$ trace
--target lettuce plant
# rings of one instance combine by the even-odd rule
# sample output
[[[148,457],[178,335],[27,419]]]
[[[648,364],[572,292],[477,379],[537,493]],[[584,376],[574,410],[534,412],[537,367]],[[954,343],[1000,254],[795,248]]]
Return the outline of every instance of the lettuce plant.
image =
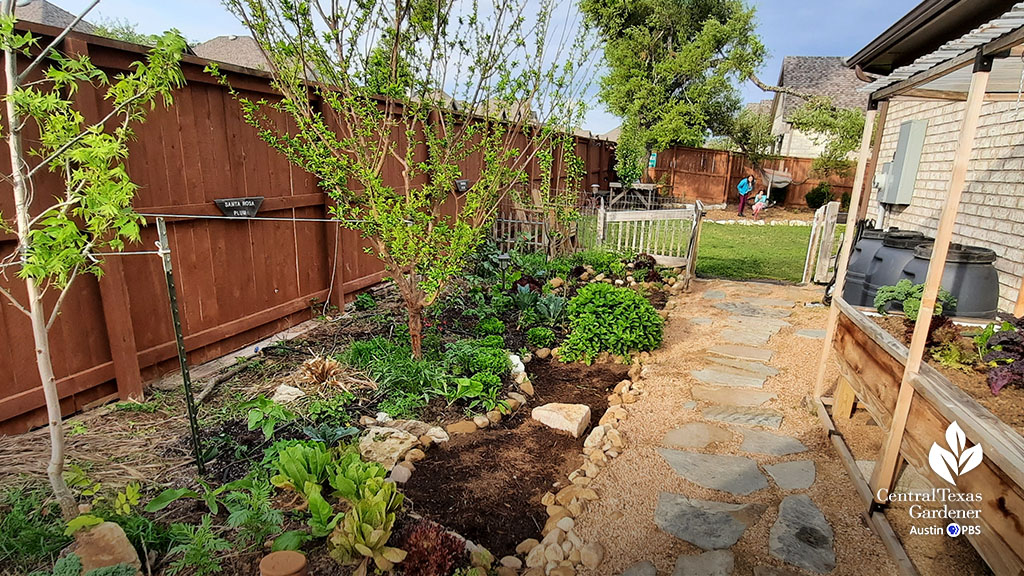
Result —
[[[986,344],[990,351],[986,355],[983,360],[991,365],[988,375],[988,383],[993,394],[998,395],[1003,388],[1009,385],[1024,387],[1024,317],[1011,322],[1011,329],[998,331],[988,339]]]
[[[406,551],[386,545],[391,535],[394,525],[396,511],[401,507],[404,497],[397,490],[395,484],[378,477],[367,479],[364,485],[362,497],[353,503],[352,507],[333,531],[328,541],[328,547],[331,557],[343,565],[359,564],[352,576],[366,576],[369,562],[373,561],[377,570],[386,572],[405,559]]]

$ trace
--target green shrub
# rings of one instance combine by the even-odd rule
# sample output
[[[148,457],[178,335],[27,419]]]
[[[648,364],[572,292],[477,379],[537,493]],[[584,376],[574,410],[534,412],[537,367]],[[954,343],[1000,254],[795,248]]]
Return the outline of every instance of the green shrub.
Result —
[[[663,321],[654,308],[642,295],[632,290],[601,283],[586,285],[568,304],[569,335],[562,347],[562,358],[568,362],[579,361],[590,363],[601,351],[626,356],[633,352],[653,350],[660,345],[663,334]]]
[[[471,380],[480,384],[483,393],[486,394],[491,390],[496,389],[500,389],[502,386],[502,381],[500,377],[491,373],[483,372],[474,375]]]
[[[555,334],[550,328],[544,327],[535,327],[527,331],[526,338],[529,344],[538,348],[543,348],[550,347],[555,341]]]
[[[506,329],[504,322],[497,318],[492,317],[488,317],[479,322],[476,328],[476,332],[481,336],[496,335],[500,335],[505,333]]]
[[[499,377],[503,376],[509,372],[511,368],[511,362],[505,350],[493,348],[482,348],[477,350],[470,360],[469,365],[469,372],[474,374],[485,373],[494,375]]]
[[[805,201],[809,209],[816,210],[831,201],[833,197],[831,186],[828,182],[821,182],[805,195]]]
[[[413,359],[409,346],[396,344],[381,337],[377,337],[370,340],[353,342],[345,352],[339,356],[341,360],[352,366],[363,370],[390,396],[395,393],[420,395],[446,376],[439,363],[426,359],[421,360]]]
[[[374,308],[378,305],[371,294],[367,292],[364,292],[357,295],[354,301],[354,308],[359,311],[369,310]]]
[[[0,496],[0,566],[7,567],[25,573],[44,564],[50,565],[58,554],[72,539],[65,535],[59,505],[50,499],[48,491],[41,486],[29,488],[8,488]]]
[[[480,339],[464,339],[448,344],[443,356],[443,367],[453,376],[468,376],[474,373],[470,366],[479,351],[487,349],[504,350],[504,339],[496,334]]]
[[[598,274],[609,274],[620,276],[624,273],[626,268],[625,263],[633,259],[633,254],[600,248],[575,253],[568,257],[558,259],[552,263],[552,267],[558,269],[560,273],[566,273],[574,267],[579,266],[590,266]]]

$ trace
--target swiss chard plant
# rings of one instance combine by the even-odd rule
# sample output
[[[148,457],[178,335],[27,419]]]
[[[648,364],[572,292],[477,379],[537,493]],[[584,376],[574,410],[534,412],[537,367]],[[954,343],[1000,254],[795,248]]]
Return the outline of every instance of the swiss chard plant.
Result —
[[[990,351],[982,359],[991,366],[988,372],[988,383],[993,394],[998,395],[1003,388],[1010,386],[1024,387],[1024,317],[1011,322],[1011,329],[1001,330],[992,335],[986,343]]]

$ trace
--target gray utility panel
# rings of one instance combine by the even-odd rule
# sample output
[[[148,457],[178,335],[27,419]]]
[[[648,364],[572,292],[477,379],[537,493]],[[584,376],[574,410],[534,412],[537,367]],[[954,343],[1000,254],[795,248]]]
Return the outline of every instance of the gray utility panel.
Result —
[[[927,120],[909,120],[900,125],[898,144],[892,162],[884,164],[878,196],[878,201],[883,204],[904,205],[909,205],[912,199],[928,124]]]

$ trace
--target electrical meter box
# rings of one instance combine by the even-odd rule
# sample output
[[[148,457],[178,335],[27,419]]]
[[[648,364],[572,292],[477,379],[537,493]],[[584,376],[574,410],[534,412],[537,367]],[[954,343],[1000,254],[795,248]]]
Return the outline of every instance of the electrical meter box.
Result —
[[[925,139],[928,124],[927,120],[912,120],[900,124],[898,144],[892,161],[880,180],[880,187],[878,197],[879,203],[897,205],[909,205],[912,199]]]

